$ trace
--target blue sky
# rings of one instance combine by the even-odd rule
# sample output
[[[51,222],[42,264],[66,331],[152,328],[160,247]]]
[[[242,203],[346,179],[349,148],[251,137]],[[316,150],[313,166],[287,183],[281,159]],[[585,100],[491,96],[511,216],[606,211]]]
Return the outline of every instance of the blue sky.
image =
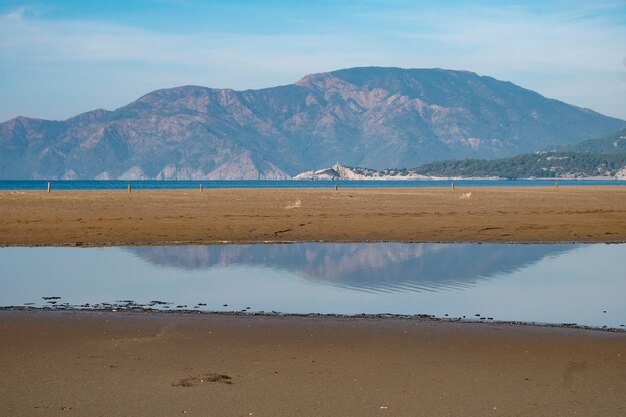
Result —
[[[0,0],[0,122],[21,115],[59,120],[96,108],[116,109],[154,89],[190,84],[237,89],[260,88],[295,82],[306,74],[356,66],[436,67],[468,70],[512,82],[554,98],[626,119],[626,0],[570,1],[442,1],[344,0],[308,2],[267,0],[261,1],[132,0],[118,1],[39,1],[29,2]]]

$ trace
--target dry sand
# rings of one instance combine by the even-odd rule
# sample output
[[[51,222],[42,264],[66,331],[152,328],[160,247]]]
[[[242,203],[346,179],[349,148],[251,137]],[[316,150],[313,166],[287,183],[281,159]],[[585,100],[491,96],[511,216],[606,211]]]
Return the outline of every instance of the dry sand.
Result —
[[[291,241],[361,241],[524,242],[626,242],[626,187],[578,187],[505,187],[441,189],[424,188],[374,189],[224,189],[149,191],[53,191],[50,195],[43,191],[0,191],[0,245],[120,245],[234,242]]]
[[[483,324],[463,324],[413,320],[364,319],[332,319],[125,313],[0,311],[0,415],[7,416],[443,416],[624,416],[626,412],[626,336],[608,332]]]

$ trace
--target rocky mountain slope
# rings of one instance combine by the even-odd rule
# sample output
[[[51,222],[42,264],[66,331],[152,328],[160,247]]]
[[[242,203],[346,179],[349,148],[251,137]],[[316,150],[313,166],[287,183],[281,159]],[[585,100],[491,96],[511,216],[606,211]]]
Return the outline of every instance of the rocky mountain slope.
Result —
[[[315,170],[306,171],[293,177],[293,180],[334,181],[387,180],[438,180],[452,178],[456,176],[445,176],[447,177],[420,174],[417,169],[395,168],[387,168],[382,170],[360,167],[349,167],[337,163],[331,167]],[[497,180],[497,177],[492,178]]]
[[[324,180],[328,181],[343,180],[427,180],[432,178],[421,175],[409,170],[399,170],[393,169],[377,170],[369,168],[343,166],[337,163],[331,167],[316,170],[312,170],[301,173],[293,177],[294,180]]]
[[[413,166],[434,160],[471,157],[492,158],[517,154],[606,135],[626,126],[626,122],[550,99],[510,83],[464,71],[370,67],[349,69],[306,76],[295,84],[257,90],[239,91],[190,86],[155,91],[115,111],[96,110],[62,121],[49,121],[20,117],[0,124],[0,179],[284,179],[308,169],[332,164],[339,159],[347,164],[373,167]]]

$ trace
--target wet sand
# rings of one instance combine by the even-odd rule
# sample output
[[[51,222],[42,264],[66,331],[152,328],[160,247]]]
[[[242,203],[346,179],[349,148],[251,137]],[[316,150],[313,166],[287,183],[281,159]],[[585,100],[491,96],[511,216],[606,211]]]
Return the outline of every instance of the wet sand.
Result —
[[[503,187],[442,189],[320,189],[224,189],[149,191],[66,191],[0,191],[0,245],[122,245],[207,244],[219,242],[365,241],[478,242],[626,242],[626,187],[578,187]]]
[[[462,324],[414,320],[253,317],[128,313],[0,311],[0,416],[140,416],[385,416],[623,416],[626,409],[626,338],[623,333],[486,324]]]

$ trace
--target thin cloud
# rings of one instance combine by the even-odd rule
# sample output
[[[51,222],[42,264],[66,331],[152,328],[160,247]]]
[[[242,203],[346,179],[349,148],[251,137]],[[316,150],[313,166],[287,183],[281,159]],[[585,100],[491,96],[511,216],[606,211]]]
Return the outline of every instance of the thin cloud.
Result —
[[[626,28],[617,24],[613,19],[606,17],[596,17],[580,20],[584,14],[580,11],[563,14],[537,15],[520,8],[489,9],[481,8],[470,13],[450,11],[444,15],[437,13],[393,15],[386,17],[403,23],[402,30],[391,31],[390,35],[399,39],[434,43],[444,58],[457,62],[461,61],[487,72],[514,69],[523,64],[529,71],[606,71],[617,64],[615,57],[621,54],[626,37]]]
[[[331,20],[317,31],[275,34],[261,33],[212,31],[197,27],[166,31],[103,21],[46,18],[46,10],[23,7],[0,16],[0,79],[0,91],[6,99],[0,105],[0,120],[22,113],[46,117],[65,117],[97,107],[115,108],[135,99],[142,89],[152,89],[185,84],[195,84],[240,89],[265,87],[294,82],[305,74],[347,67],[371,65],[413,67],[436,67],[465,69],[511,81],[544,94],[626,119],[625,67],[623,63],[626,28],[616,10],[623,2],[566,3],[551,10],[531,10],[522,6],[492,7],[460,6],[454,7],[414,7],[411,2],[395,3],[393,8],[374,1],[360,8],[349,1],[338,3],[345,8],[342,18],[350,17],[350,22]],[[65,105],[51,104],[54,86],[49,86],[52,76],[57,87],[67,85],[78,91],[83,89],[90,94]],[[12,100],[11,94],[24,98]]]
[[[191,65],[217,65],[228,62],[249,64],[256,60],[261,68],[270,64],[274,67],[293,62],[295,57],[304,58],[303,64],[317,60],[321,52],[329,52],[329,59],[343,61],[338,55],[360,56],[371,55],[362,53],[348,53],[354,45],[349,41],[343,41],[330,34],[258,35],[243,35],[224,33],[164,34],[127,26],[85,21],[37,21],[27,18],[20,11],[0,17],[0,55],[3,59],[24,62],[71,62],[94,63],[124,61],[134,61],[158,64]]]

